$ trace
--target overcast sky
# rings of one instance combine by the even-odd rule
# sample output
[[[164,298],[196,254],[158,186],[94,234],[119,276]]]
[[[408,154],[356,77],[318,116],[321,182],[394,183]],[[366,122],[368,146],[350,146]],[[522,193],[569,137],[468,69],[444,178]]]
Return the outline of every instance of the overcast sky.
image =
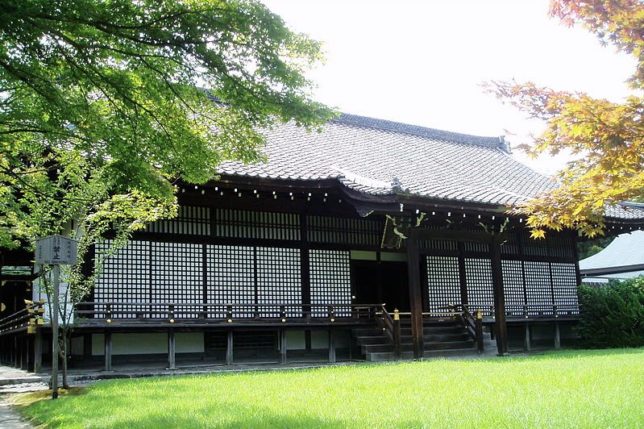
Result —
[[[527,121],[524,115],[482,91],[480,84],[488,79],[528,81],[558,89],[585,91],[594,96],[618,100],[629,94],[625,80],[634,72],[634,59],[617,53],[612,46],[602,47],[595,36],[579,28],[569,28],[547,15],[548,1],[454,0],[399,1],[361,0],[263,0],[267,6],[282,17],[293,30],[303,32],[324,43],[326,62],[308,75],[317,84],[316,99],[345,112],[453,131],[488,136],[505,135],[514,147],[527,140],[530,134],[538,134],[542,125],[534,121]],[[531,161],[515,150],[515,156],[548,175],[563,165],[563,159]]]

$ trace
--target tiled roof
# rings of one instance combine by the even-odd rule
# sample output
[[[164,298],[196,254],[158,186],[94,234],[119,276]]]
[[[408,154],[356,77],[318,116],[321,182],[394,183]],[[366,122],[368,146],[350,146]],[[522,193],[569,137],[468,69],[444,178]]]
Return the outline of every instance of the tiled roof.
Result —
[[[221,174],[279,179],[302,180],[336,179],[346,187],[369,195],[385,195],[402,194],[434,199],[508,206],[514,206],[556,186],[554,181],[534,171],[512,158],[503,139],[498,137],[479,137],[353,115],[344,114],[324,125],[322,132],[309,132],[291,123],[278,126],[266,133],[266,162],[246,165],[238,162],[225,162],[218,167]]]

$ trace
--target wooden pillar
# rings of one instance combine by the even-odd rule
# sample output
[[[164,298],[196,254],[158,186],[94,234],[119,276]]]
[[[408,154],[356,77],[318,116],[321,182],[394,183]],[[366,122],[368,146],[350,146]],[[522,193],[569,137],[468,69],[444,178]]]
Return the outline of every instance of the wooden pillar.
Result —
[[[526,323],[525,326],[524,348],[527,352],[531,351],[531,342],[530,331],[530,327],[529,323]]]
[[[175,333],[173,329],[168,330],[168,369],[172,370],[176,369],[176,342]]]
[[[493,285],[495,326],[498,355],[502,356],[508,354],[507,331],[503,285],[502,272],[501,255],[500,244],[496,235],[490,244],[491,248],[491,254],[492,276]]]
[[[232,365],[233,363],[233,333],[232,329],[227,331],[226,355],[226,365]]]
[[[464,246],[464,242],[460,241],[457,242],[458,254],[459,283],[460,286],[461,304],[468,304],[467,291],[465,260],[464,256],[465,252]],[[474,311],[474,309],[470,309],[470,311]]]
[[[304,315],[305,318],[310,318],[311,314],[311,307],[306,304],[311,304],[310,273],[310,254],[309,250],[307,217],[305,213],[301,213],[300,216],[300,242],[302,247],[300,249],[300,260],[301,282],[301,292]]]
[[[105,371],[112,371],[112,333],[108,331],[104,333],[104,361],[105,359],[104,368]]]
[[[555,323],[555,324],[554,345],[555,349],[559,349],[561,347],[560,334],[560,328],[559,323]]]
[[[330,326],[329,331],[329,339],[328,343],[329,361],[331,363],[336,363],[336,352],[335,339],[335,335],[334,328]]]
[[[33,354],[34,352],[33,360],[34,364],[33,371],[37,373],[41,372],[42,368],[42,330],[37,328],[34,338],[34,345]]]
[[[408,265],[408,275],[410,299],[412,340],[413,346],[414,358],[419,359],[423,357],[423,318],[422,313],[423,309],[422,302],[422,295],[420,273],[420,265],[417,234],[416,230],[412,228],[409,232],[409,236],[406,241]]]
[[[284,365],[287,361],[287,340],[286,329],[281,328],[283,329],[280,329],[280,363]]]

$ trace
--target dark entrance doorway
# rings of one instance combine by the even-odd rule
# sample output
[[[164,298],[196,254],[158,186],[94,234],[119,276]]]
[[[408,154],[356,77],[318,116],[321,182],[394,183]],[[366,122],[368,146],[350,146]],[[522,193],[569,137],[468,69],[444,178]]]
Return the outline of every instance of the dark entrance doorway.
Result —
[[[396,308],[405,312],[410,310],[409,299],[407,262],[371,261],[353,260],[351,263],[351,271],[352,281],[355,298],[354,302],[367,304],[380,303],[386,303],[387,311],[392,311]]]

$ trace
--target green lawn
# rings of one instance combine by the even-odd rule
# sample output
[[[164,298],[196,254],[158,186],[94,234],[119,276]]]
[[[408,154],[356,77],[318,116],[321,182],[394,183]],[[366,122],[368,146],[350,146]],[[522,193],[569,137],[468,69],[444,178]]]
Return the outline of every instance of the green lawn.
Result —
[[[42,400],[23,407],[23,414],[48,427],[81,428],[273,428],[433,428],[454,427],[493,428],[556,427],[607,428],[644,427],[644,349],[605,351],[565,351],[532,356],[465,360],[437,360],[389,364],[341,366],[307,370],[260,372],[110,381],[100,382],[75,394],[66,395],[57,401]]]

